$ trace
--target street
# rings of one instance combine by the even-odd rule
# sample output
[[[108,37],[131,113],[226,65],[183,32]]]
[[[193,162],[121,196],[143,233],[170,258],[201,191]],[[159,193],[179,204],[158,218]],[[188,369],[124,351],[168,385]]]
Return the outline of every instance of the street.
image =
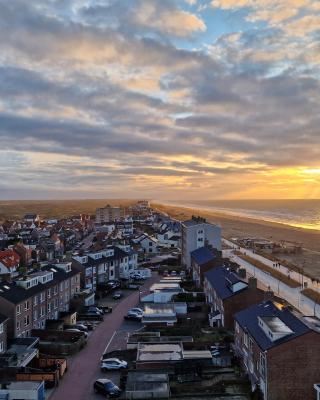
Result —
[[[63,399],[74,400],[86,400],[90,399],[101,398],[101,395],[96,395],[93,391],[93,384],[96,379],[102,377],[108,377],[100,372],[100,360],[101,356],[104,352],[113,350],[125,342],[126,336],[126,331],[137,329],[137,324],[125,322],[123,318],[129,309],[137,305],[139,301],[139,292],[137,291],[125,298],[117,305],[111,314],[105,315],[104,321],[96,328],[90,336],[86,347],[77,354],[68,360],[68,371],[61,381],[59,385],[50,397],[50,400],[59,400]],[[141,288],[143,290],[148,290],[153,283],[158,281],[159,277],[155,275],[148,280]]]

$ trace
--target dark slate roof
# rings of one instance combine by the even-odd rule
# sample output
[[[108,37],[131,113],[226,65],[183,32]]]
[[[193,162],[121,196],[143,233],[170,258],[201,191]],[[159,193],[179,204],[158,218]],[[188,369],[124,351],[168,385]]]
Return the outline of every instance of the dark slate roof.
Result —
[[[42,268],[42,271],[49,271],[53,272],[52,269],[54,269],[53,280],[45,283],[46,284],[38,283],[37,285],[30,288],[26,289],[16,284],[16,282],[0,282],[0,296],[4,298],[11,303],[18,304],[36,295],[49,288],[54,286],[67,279],[79,273],[77,270],[73,269],[69,272],[65,272],[64,270],[60,269],[53,265]]]
[[[267,350],[283,343],[294,339],[302,335],[311,331],[311,329],[305,324],[287,308],[281,310],[276,307],[273,302],[267,301],[250,307],[235,314],[234,318],[243,329],[247,330],[251,337],[252,337],[262,350]],[[273,342],[268,337],[259,325],[258,320],[259,315],[261,317],[277,317],[283,321],[294,333],[288,335]]]
[[[190,253],[192,259],[199,265],[201,265],[213,260],[217,258],[217,254],[211,249],[207,247],[202,247],[195,250]]]
[[[247,287],[240,291],[234,292],[231,289],[231,285],[235,284],[239,282],[245,282],[235,273],[231,271],[223,266],[213,268],[205,273],[204,275],[216,292],[219,297],[223,300],[228,298],[237,294],[243,290],[246,290]]]

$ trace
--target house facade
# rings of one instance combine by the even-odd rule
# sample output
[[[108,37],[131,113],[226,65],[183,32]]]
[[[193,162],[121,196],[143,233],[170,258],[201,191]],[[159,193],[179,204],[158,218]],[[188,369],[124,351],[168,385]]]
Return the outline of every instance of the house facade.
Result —
[[[265,296],[265,292],[257,288],[257,282],[255,278],[250,278],[248,283],[243,280],[234,272],[223,266],[219,266],[208,271],[204,274],[204,290],[208,303],[211,307],[211,312],[209,316],[209,321],[212,326],[220,326],[233,331],[234,325],[234,314],[264,300]]]
[[[235,352],[249,377],[253,389],[259,387],[265,400],[310,400],[315,399],[314,384],[320,381],[319,359],[320,347],[319,321],[312,322],[312,318],[299,317],[288,308],[281,308],[271,301],[267,301],[250,307],[240,312],[235,315]]]
[[[191,267],[192,277],[197,286],[200,287],[203,285],[204,274],[209,270],[215,267],[223,265],[222,255],[221,251],[219,251],[210,247],[205,246],[199,248],[195,250],[190,253],[191,257]]]
[[[80,291],[80,276],[79,272],[71,268],[71,263],[67,263],[48,266],[39,271],[18,279],[13,282],[4,282],[0,283],[0,313],[9,318],[8,327],[8,334],[10,338],[29,336],[32,329],[41,329],[45,328],[45,323],[47,319],[57,319],[60,311],[68,311],[71,298]]]

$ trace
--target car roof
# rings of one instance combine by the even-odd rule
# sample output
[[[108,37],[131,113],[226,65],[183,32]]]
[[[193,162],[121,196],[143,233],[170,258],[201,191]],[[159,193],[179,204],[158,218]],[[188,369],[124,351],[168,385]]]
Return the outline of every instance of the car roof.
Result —
[[[112,361],[121,361],[117,358],[110,358],[102,360],[105,362]]]
[[[103,383],[103,384],[110,383],[110,382],[113,383],[110,379],[100,378],[101,379],[97,379],[96,382]]]

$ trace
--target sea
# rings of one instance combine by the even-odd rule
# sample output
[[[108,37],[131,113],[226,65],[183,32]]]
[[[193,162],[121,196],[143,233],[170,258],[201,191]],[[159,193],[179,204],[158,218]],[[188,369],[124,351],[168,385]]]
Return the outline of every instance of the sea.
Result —
[[[297,199],[295,200],[216,200],[182,201],[184,202],[176,201],[165,202],[168,204],[202,209],[241,217],[252,218],[266,221],[279,223],[291,226],[309,229],[320,230],[320,199]]]

